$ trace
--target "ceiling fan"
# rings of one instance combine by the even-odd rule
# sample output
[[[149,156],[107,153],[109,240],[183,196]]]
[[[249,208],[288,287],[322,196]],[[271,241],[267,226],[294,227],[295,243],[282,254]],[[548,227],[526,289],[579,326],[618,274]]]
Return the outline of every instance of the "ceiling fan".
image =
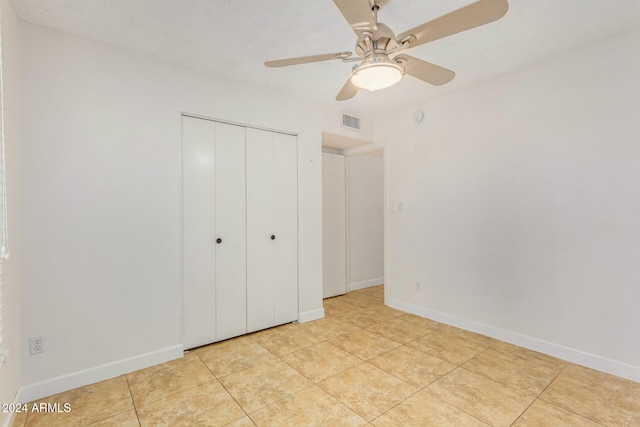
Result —
[[[279,67],[337,59],[347,62],[360,60],[360,64],[354,66],[351,75],[337,96],[336,100],[346,100],[355,96],[360,88],[372,91],[389,87],[397,83],[407,74],[433,85],[443,85],[452,80],[455,75],[453,71],[408,55],[403,52],[414,47],[498,20],[506,14],[509,6],[507,0],[480,0],[404,32],[396,36],[389,27],[378,21],[378,13],[389,0],[332,0],[338,8],[358,37],[355,50],[357,56],[352,57],[352,52],[342,52],[285,59],[265,62],[266,67]]]

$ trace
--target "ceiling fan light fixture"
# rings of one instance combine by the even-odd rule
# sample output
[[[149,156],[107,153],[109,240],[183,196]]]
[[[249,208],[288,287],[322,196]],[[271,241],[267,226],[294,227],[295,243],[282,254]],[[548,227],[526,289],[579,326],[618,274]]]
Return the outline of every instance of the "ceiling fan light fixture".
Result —
[[[401,65],[389,59],[386,54],[374,54],[364,59],[362,63],[354,70],[351,76],[351,83],[358,88],[373,91],[390,87],[398,83],[402,78],[404,74],[404,70]]]

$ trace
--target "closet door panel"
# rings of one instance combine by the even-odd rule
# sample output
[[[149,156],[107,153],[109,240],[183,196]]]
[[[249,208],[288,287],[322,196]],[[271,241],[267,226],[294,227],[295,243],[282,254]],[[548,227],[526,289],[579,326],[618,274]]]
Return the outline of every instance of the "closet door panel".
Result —
[[[216,243],[216,275],[215,279],[216,299],[216,342],[246,333],[246,270],[245,183],[245,128],[216,122],[216,148],[215,171],[216,193],[216,239],[220,239],[222,243]]]
[[[297,137],[289,135],[273,133],[273,142],[273,234],[276,238],[271,241],[273,247],[274,277],[274,321],[276,325],[298,320],[298,292],[297,223]]]
[[[272,133],[267,131],[252,129],[247,129],[246,147],[247,231],[247,328],[250,332],[274,326],[274,291],[273,286],[274,268],[273,247],[271,239],[273,218],[273,192]]]
[[[206,344],[215,340],[215,299],[214,283],[215,279],[215,182],[214,164],[215,152],[214,146],[215,134],[215,123],[207,121],[183,117],[183,149],[182,153],[183,171],[183,276],[183,341],[186,349]]]

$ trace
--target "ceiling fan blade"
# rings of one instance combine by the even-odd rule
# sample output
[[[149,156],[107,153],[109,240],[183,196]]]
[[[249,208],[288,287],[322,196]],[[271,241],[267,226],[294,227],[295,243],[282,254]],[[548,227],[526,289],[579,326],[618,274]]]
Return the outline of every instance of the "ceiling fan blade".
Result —
[[[292,58],[279,60],[267,61],[263,64],[268,67],[279,67],[295,65],[322,61],[336,59],[345,59],[351,57],[352,53],[350,52],[341,52],[335,53]]]
[[[364,30],[376,30],[376,21],[372,12],[372,0],[333,0],[333,1],[354,31],[357,33]],[[388,2],[388,0],[378,0],[378,4],[382,6]]]
[[[354,97],[357,93],[359,89],[354,85],[351,82],[351,77],[349,77],[349,78],[341,90],[336,97],[336,100],[341,101],[350,99]]]
[[[400,42],[404,39],[410,36],[414,36],[416,40],[411,43],[409,47],[414,47],[473,28],[495,21],[505,15],[509,7],[508,0],[480,0],[476,2],[456,10],[398,35],[397,40]]]
[[[451,81],[455,76],[455,72],[450,70],[408,55],[402,55],[395,56],[394,60],[400,60],[404,67],[405,73],[410,75],[416,78],[436,86],[443,85]]]

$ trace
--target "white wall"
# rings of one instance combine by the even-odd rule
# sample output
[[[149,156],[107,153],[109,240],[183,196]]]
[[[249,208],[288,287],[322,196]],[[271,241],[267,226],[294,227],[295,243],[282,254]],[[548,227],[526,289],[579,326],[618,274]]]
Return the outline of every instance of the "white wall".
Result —
[[[13,403],[21,383],[21,365],[20,354],[21,350],[20,323],[20,174],[19,98],[20,67],[18,18],[10,0],[1,0],[0,5],[2,36],[2,69],[4,84],[4,119],[5,149],[7,173],[7,185],[10,258],[3,261],[3,320],[5,324],[5,336],[9,353],[4,367],[0,368],[0,403]],[[8,422],[11,414],[0,412],[0,426]]]
[[[301,317],[322,316],[321,175],[321,130],[340,132],[340,113],[312,106],[257,87],[216,78],[30,24],[22,23],[22,95],[23,277],[23,342],[30,336],[47,336],[46,353],[35,356],[24,355],[22,368],[24,391],[29,398],[100,379],[105,375],[174,357],[181,341],[180,226],[180,112],[188,112],[231,121],[299,133],[299,268]]]
[[[347,156],[347,160],[348,242],[349,249],[348,272],[348,285],[351,290],[383,283],[384,269],[383,263],[384,243],[384,228],[383,217],[384,211],[383,192],[383,151],[379,150],[369,153]]]
[[[473,329],[640,381],[640,341],[638,337],[640,289],[640,120],[640,58],[636,53],[640,45],[640,31],[564,55],[531,68],[486,81],[474,87],[420,106],[426,112],[424,121],[417,125],[412,122],[413,107],[379,119],[376,131],[377,143],[386,143],[388,207],[403,201],[405,212],[388,213],[388,303],[440,320]]]

